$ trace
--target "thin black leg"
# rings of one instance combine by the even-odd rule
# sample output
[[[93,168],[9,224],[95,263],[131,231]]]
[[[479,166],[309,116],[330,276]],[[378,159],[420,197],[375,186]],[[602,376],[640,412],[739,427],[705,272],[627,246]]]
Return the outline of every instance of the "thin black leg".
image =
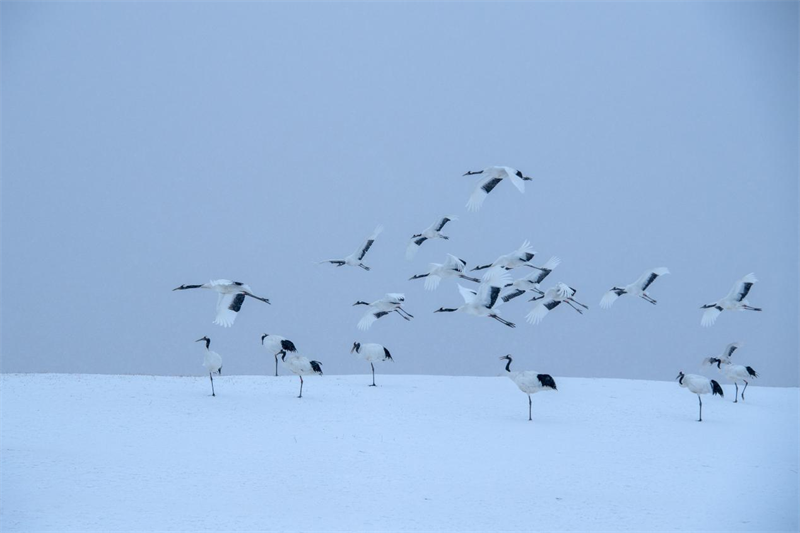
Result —
[[[736,391],[735,394],[735,398],[734,403],[738,403],[738,384],[739,383],[735,382]]]
[[[529,421],[532,421],[532,402],[531,397],[532,396],[528,395],[529,403]]]
[[[300,389],[300,393],[298,397],[298,398],[302,398],[303,380],[302,376],[298,376],[300,377],[301,385]]]
[[[397,309],[395,309],[394,312],[398,313],[402,318],[408,321],[410,321],[410,318],[409,318],[404,315]]]
[[[743,401],[745,400],[744,395],[746,389],[748,384],[748,381],[746,380],[744,380],[745,384],[745,386],[741,394],[742,399]]]
[[[275,375],[277,378],[278,374],[278,357],[276,353],[275,355]]]
[[[358,267],[359,266],[365,270],[368,271],[370,270],[370,267],[367,266],[362,263],[359,263]]]
[[[702,422],[702,401],[700,396],[698,393],[699,407],[700,411],[699,412],[699,422]]]
[[[374,369],[374,365],[371,361],[372,375],[373,384],[369,386],[376,386],[375,381]]]
[[[212,390],[212,396],[215,396],[214,386],[213,381],[213,377],[212,373],[209,373],[210,378],[211,382]]]

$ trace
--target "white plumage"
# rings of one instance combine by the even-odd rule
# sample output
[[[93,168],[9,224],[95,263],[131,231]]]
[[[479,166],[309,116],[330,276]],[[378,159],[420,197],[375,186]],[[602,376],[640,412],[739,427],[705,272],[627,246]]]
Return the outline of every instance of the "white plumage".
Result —
[[[422,232],[412,236],[406,250],[406,259],[411,260],[416,254],[420,247],[426,240],[438,238],[446,240],[450,238],[442,234],[441,231],[448,222],[457,220],[457,217],[449,215],[437,220]]]
[[[370,268],[361,262],[370,249],[378,236],[384,229],[380,224],[358,249],[343,259],[327,260],[320,261],[319,264],[326,263],[331,263],[339,267],[346,265],[349,266],[358,266],[369,272]]]
[[[537,302],[532,309],[526,316],[526,320],[532,324],[537,324],[541,322],[548,313],[562,303],[566,303],[580,314],[584,313],[572,304],[574,303],[588,310],[588,307],[573,298],[577,291],[564,283],[560,282],[554,286],[545,291],[544,295],[531,299]]]
[[[506,288],[513,287],[513,290],[501,297],[503,302],[507,302],[523,294],[528,291],[534,291],[540,294],[545,294],[539,289],[540,284],[560,263],[559,257],[552,257],[541,267],[537,267],[530,265],[537,270],[521,278],[516,280],[510,284],[506,285]]]
[[[358,301],[352,305],[364,305],[369,307],[368,311],[360,320],[357,325],[358,329],[364,331],[370,328],[375,321],[392,312],[396,312],[407,321],[414,317],[401,307],[405,300],[404,294],[400,293],[388,293],[382,298],[370,303],[362,301]]]
[[[223,279],[218,279],[199,285],[182,285],[172,290],[174,291],[199,288],[213,290],[219,294],[216,309],[216,317],[213,323],[226,327],[232,326],[246,296],[259,300],[270,305],[269,299],[260,297],[252,294],[252,289],[247,285],[239,282]]]
[[[477,266],[471,270],[473,271],[496,267],[501,267],[508,270],[522,266],[536,268],[528,262],[532,260],[536,253],[533,249],[528,240],[525,240],[519,248],[512,252],[500,256],[492,264]]]
[[[298,398],[302,398],[303,382],[303,376],[317,374],[322,375],[321,363],[319,361],[311,360],[304,356],[294,353],[284,353],[281,358],[281,359],[285,367],[300,378],[300,392]]]
[[[670,273],[666,267],[660,267],[647,270],[635,281],[628,285],[620,287],[615,286],[605,293],[600,302],[601,308],[610,308],[620,295],[631,294],[642,298],[652,304],[656,304],[658,302],[647,294],[646,289],[659,277]]]
[[[482,205],[486,197],[502,180],[508,178],[512,183],[521,193],[525,193],[525,181],[530,181],[532,178],[525,176],[518,170],[505,166],[492,166],[475,172],[469,171],[464,176],[481,174],[482,178],[477,183],[466,205],[467,209],[471,211],[477,211]]]
[[[744,394],[750,380],[758,377],[758,374],[753,367],[735,364],[731,360],[731,356],[742,344],[737,342],[728,345],[720,356],[716,357],[710,357],[703,360],[704,365],[716,366],[719,372],[729,381],[733,382],[735,386],[735,398],[734,403],[738,403],[739,392],[738,389],[738,382],[743,381],[745,385],[740,396],[744,402]]]
[[[374,362],[379,361],[394,361],[388,349],[381,345],[376,343],[367,343],[363,344],[358,342],[354,342],[351,352],[356,354],[361,359],[370,363],[372,371],[372,384],[369,386],[376,386],[375,381],[375,375]]]
[[[481,317],[489,317],[494,319],[505,325],[514,328],[515,324],[505,320],[500,317],[495,308],[498,302],[498,297],[501,290],[511,279],[507,272],[501,268],[494,268],[487,273],[476,291],[458,285],[459,291],[465,303],[457,308],[441,308],[433,312],[454,312],[458,311]]]
[[[428,273],[411,276],[410,280],[426,278],[424,286],[426,290],[431,291],[436,289],[442,279],[455,278],[461,278],[478,283],[480,283],[479,279],[473,278],[465,275],[463,271],[466,265],[466,262],[451,254],[447,254],[447,258],[444,264],[430,263]]]
[[[750,291],[754,283],[758,281],[752,272],[735,282],[727,296],[713,303],[704,305],[701,308],[706,310],[703,314],[701,321],[702,327],[709,327],[713,325],[720,313],[724,310],[739,311],[743,310],[760,311],[763,309],[750,306],[748,302],[745,298]]]
[[[701,395],[708,394],[717,395],[724,397],[723,391],[717,381],[695,374],[685,374],[681,371],[676,378],[678,380],[681,387],[686,388],[698,396],[699,406],[699,417],[698,421],[702,421],[702,404]]]
[[[556,384],[552,377],[548,374],[543,374],[532,371],[515,372],[510,369],[512,359],[510,354],[499,358],[508,361],[505,368],[508,376],[518,387],[523,392],[527,394],[529,399],[529,421],[532,421],[531,405],[532,407],[531,395],[544,390],[557,390]]]
[[[221,375],[222,359],[218,353],[210,350],[210,338],[205,336],[202,338],[194,342],[199,342],[204,341],[206,349],[203,362],[203,366],[209,374],[212,388],[212,396],[215,396],[213,377],[214,374]]]
[[[275,376],[278,376],[278,356],[281,355],[286,354],[286,352],[296,352],[297,350],[293,342],[281,336],[264,333],[261,338],[261,342],[267,352],[273,355],[275,359]]]

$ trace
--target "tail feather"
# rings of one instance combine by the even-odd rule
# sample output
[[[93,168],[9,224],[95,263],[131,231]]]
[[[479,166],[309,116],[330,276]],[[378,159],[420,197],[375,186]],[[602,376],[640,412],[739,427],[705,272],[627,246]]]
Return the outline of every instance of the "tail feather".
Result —
[[[321,367],[321,363],[317,361],[310,361],[310,364],[314,372],[321,375],[323,374]]]
[[[757,372],[751,367],[747,365],[746,369],[748,373],[751,377],[757,378],[758,376]]]
[[[724,394],[723,390],[717,381],[713,380],[710,380],[711,385],[712,389],[712,395],[718,395],[724,398]]]

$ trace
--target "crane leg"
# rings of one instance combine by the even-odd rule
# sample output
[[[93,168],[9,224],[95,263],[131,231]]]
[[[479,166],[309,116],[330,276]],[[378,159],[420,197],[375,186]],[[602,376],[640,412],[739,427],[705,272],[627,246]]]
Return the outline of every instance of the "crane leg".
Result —
[[[209,374],[211,382],[212,390],[212,396],[216,396],[215,395],[213,380],[213,376],[210,372]]]
[[[395,309],[394,312],[398,313],[402,318],[408,321],[410,321],[410,318],[409,318],[404,315],[397,309]]]
[[[699,417],[698,421],[701,422],[702,422],[702,401],[700,396],[698,393],[699,407]]]
[[[573,305],[572,304],[569,300],[562,300],[566,303],[572,308],[578,312],[579,314],[583,314],[583,311],[582,311]]]
[[[398,310],[403,311],[401,312],[411,318],[414,318],[413,315],[412,315],[406,311],[406,310],[401,307],[399,307]]]
[[[302,376],[298,376],[300,377],[301,385],[300,389],[300,393],[298,397],[298,398],[302,398],[303,380]]]
[[[529,421],[532,421],[532,402],[531,397],[532,396],[528,395],[529,403]]]
[[[747,380],[744,380],[745,384],[745,385],[742,391],[741,396],[743,401],[745,400],[744,395],[744,393],[746,389],[748,384]]]
[[[371,270],[369,269],[371,268],[367,266],[362,263],[359,263],[359,265],[357,265],[367,271]]]
[[[278,358],[276,353],[275,355],[275,375],[277,378],[278,374]]]
[[[371,361],[372,375],[373,382],[371,386],[376,386],[375,382],[374,369],[374,365]]]
[[[655,305],[657,303],[656,300],[646,295],[642,294],[641,297],[650,303]]]
[[[735,382],[735,388],[736,386],[735,392],[735,398],[734,403],[738,403],[738,384],[739,383]]]

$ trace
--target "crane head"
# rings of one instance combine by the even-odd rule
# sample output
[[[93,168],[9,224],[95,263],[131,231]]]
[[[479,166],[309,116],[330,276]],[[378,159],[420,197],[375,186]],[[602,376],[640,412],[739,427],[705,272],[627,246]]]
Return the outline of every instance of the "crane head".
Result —
[[[268,334],[264,333],[261,338],[261,343],[263,346],[264,340],[267,336],[269,336]]]
[[[208,349],[210,345],[210,338],[209,338],[206,336],[205,336],[200,339],[199,339],[194,342],[198,342],[205,341],[206,345],[207,350]]]
[[[499,358],[501,360],[507,360],[511,361],[512,359],[510,354],[508,354]]]
[[[674,379],[679,380],[680,383],[682,383],[682,381],[685,375],[681,370],[678,375],[678,376]]]
[[[354,342],[353,346],[350,353],[356,352],[357,354],[360,350],[361,344],[357,342]]]

